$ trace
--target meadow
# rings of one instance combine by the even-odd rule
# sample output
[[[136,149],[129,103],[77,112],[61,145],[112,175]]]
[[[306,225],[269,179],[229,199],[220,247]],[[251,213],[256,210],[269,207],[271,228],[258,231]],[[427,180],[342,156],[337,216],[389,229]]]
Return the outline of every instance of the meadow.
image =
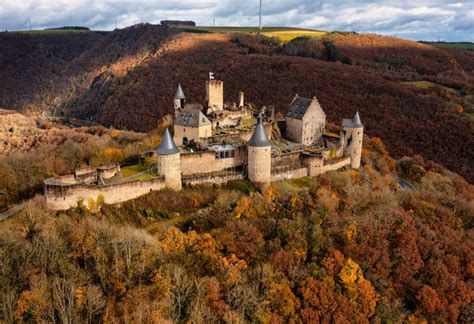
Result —
[[[474,51],[474,43],[470,42],[422,42],[422,43],[443,48],[450,48],[466,50]]]
[[[261,30],[257,27],[223,27],[201,26],[188,26],[184,27],[178,27],[175,29],[181,30],[185,32],[206,33],[244,33],[255,34],[260,33],[267,36],[272,37],[278,37],[281,41],[286,42],[298,37],[306,36],[310,36],[319,37],[327,34],[328,32],[309,29],[300,28],[284,27],[263,27]]]

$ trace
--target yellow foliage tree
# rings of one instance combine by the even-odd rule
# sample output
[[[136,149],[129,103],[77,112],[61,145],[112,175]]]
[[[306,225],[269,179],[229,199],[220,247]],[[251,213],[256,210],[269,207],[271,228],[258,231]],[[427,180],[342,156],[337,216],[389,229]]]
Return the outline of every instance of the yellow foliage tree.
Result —
[[[120,162],[124,157],[122,150],[114,148],[108,147],[106,147],[103,152],[103,156],[105,157],[107,161],[112,162]]]
[[[359,308],[362,313],[366,316],[370,316],[374,314],[377,301],[377,296],[374,288],[369,281],[365,279],[359,265],[350,258],[347,258],[339,273],[339,278],[349,294],[352,305],[356,308]]]

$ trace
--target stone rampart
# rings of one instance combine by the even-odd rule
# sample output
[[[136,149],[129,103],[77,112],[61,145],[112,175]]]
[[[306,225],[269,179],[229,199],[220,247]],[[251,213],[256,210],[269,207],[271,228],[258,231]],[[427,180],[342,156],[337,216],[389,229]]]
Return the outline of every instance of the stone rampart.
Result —
[[[305,167],[302,168],[285,170],[282,170],[278,172],[272,172],[271,176],[271,180],[272,182],[282,180],[295,178],[299,178],[303,177],[308,176],[308,169]]]
[[[245,177],[243,173],[222,172],[217,174],[202,174],[183,177],[183,185],[211,184],[223,184],[229,181],[234,180],[243,180]]]
[[[233,158],[224,158],[220,159],[216,158],[216,151],[209,151],[189,153],[181,153],[181,161],[182,175],[185,176],[200,173],[207,173],[218,172],[226,169],[240,167],[245,163],[245,147],[237,147],[235,150],[235,154]]]
[[[309,153],[304,153],[303,156],[303,164],[307,167],[308,171],[308,176],[313,177],[315,177],[323,173],[324,158],[323,156]]]
[[[118,164],[107,164],[109,165],[105,165],[98,167],[97,168],[97,172],[103,180],[107,180],[113,177],[119,172],[120,172],[120,165]]]
[[[142,181],[134,181],[121,183],[101,185],[87,184],[75,183],[77,184],[60,184],[56,178],[45,179],[44,192],[46,199],[47,205],[50,209],[59,210],[66,210],[77,206],[79,201],[83,201],[87,208],[89,201],[93,200],[96,202],[98,197],[103,196],[105,204],[115,204],[136,198],[152,191],[163,189],[165,186],[164,177],[159,177],[150,180]]]
[[[323,169],[323,173],[325,172],[337,170],[347,165],[350,165],[351,163],[351,158],[350,156],[346,156],[338,159],[324,161]]]

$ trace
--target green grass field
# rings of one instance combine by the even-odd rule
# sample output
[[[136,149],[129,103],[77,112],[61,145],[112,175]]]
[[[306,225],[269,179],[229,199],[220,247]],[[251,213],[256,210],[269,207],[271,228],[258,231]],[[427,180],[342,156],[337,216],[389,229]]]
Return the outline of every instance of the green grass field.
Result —
[[[140,164],[125,166],[121,168],[121,172],[124,179],[144,181],[152,179],[156,177],[156,175],[148,172],[149,166],[150,165],[146,160],[145,164]]]
[[[423,43],[434,46],[438,47],[447,48],[453,48],[467,50],[474,51],[474,43],[468,42],[423,42]]]
[[[327,32],[308,29],[288,27],[265,27],[261,30],[257,27],[222,27],[200,26],[184,26],[182,27],[175,27],[176,29],[181,30],[185,32],[204,33],[247,33],[252,34],[261,33],[267,36],[272,37],[276,37],[285,42],[289,41],[297,37],[306,36],[313,36],[317,37],[322,36]]]
[[[422,80],[420,81],[403,81],[399,82],[402,84],[406,84],[415,86],[419,88],[428,89],[436,86],[440,86],[446,90],[450,92],[455,93],[457,94],[458,92],[456,89],[440,85],[429,81]]]
[[[130,177],[139,173],[147,170],[147,168],[145,165],[141,165],[137,164],[138,165],[133,165],[125,166],[121,168],[122,175],[125,177]]]

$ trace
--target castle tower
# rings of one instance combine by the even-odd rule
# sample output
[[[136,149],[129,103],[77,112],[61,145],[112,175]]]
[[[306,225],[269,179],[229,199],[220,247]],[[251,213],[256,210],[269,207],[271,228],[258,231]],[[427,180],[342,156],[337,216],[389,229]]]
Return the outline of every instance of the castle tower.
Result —
[[[163,136],[162,141],[160,145],[157,150],[158,156],[158,171],[160,176],[164,176],[166,186],[176,191],[182,190],[181,172],[180,153],[178,147],[174,143],[171,137],[171,135],[168,129],[166,129]]]
[[[208,112],[216,111],[220,111],[224,109],[223,81],[213,79],[209,79],[211,80],[206,81],[206,99],[208,106]]]
[[[186,101],[186,99],[184,93],[180,84],[178,84],[178,87],[175,94],[174,99],[174,109],[180,109],[184,108]]]
[[[239,106],[237,107],[242,108],[244,107],[244,93],[245,92],[241,91],[239,93]]]
[[[357,111],[352,119],[343,119],[342,126],[342,134],[344,149],[344,153],[351,156],[351,167],[355,169],[359,169],[361,162],[361,158],[363,138],[363,133],[364,129],[358,112]]]
[[[251,138],[248,143],[248,177],[260,190],[264,190],[270,185],[271,179],[271,143],[268,138],[263,125],[263,118],[261,112],[257,119],[257,126]]]

